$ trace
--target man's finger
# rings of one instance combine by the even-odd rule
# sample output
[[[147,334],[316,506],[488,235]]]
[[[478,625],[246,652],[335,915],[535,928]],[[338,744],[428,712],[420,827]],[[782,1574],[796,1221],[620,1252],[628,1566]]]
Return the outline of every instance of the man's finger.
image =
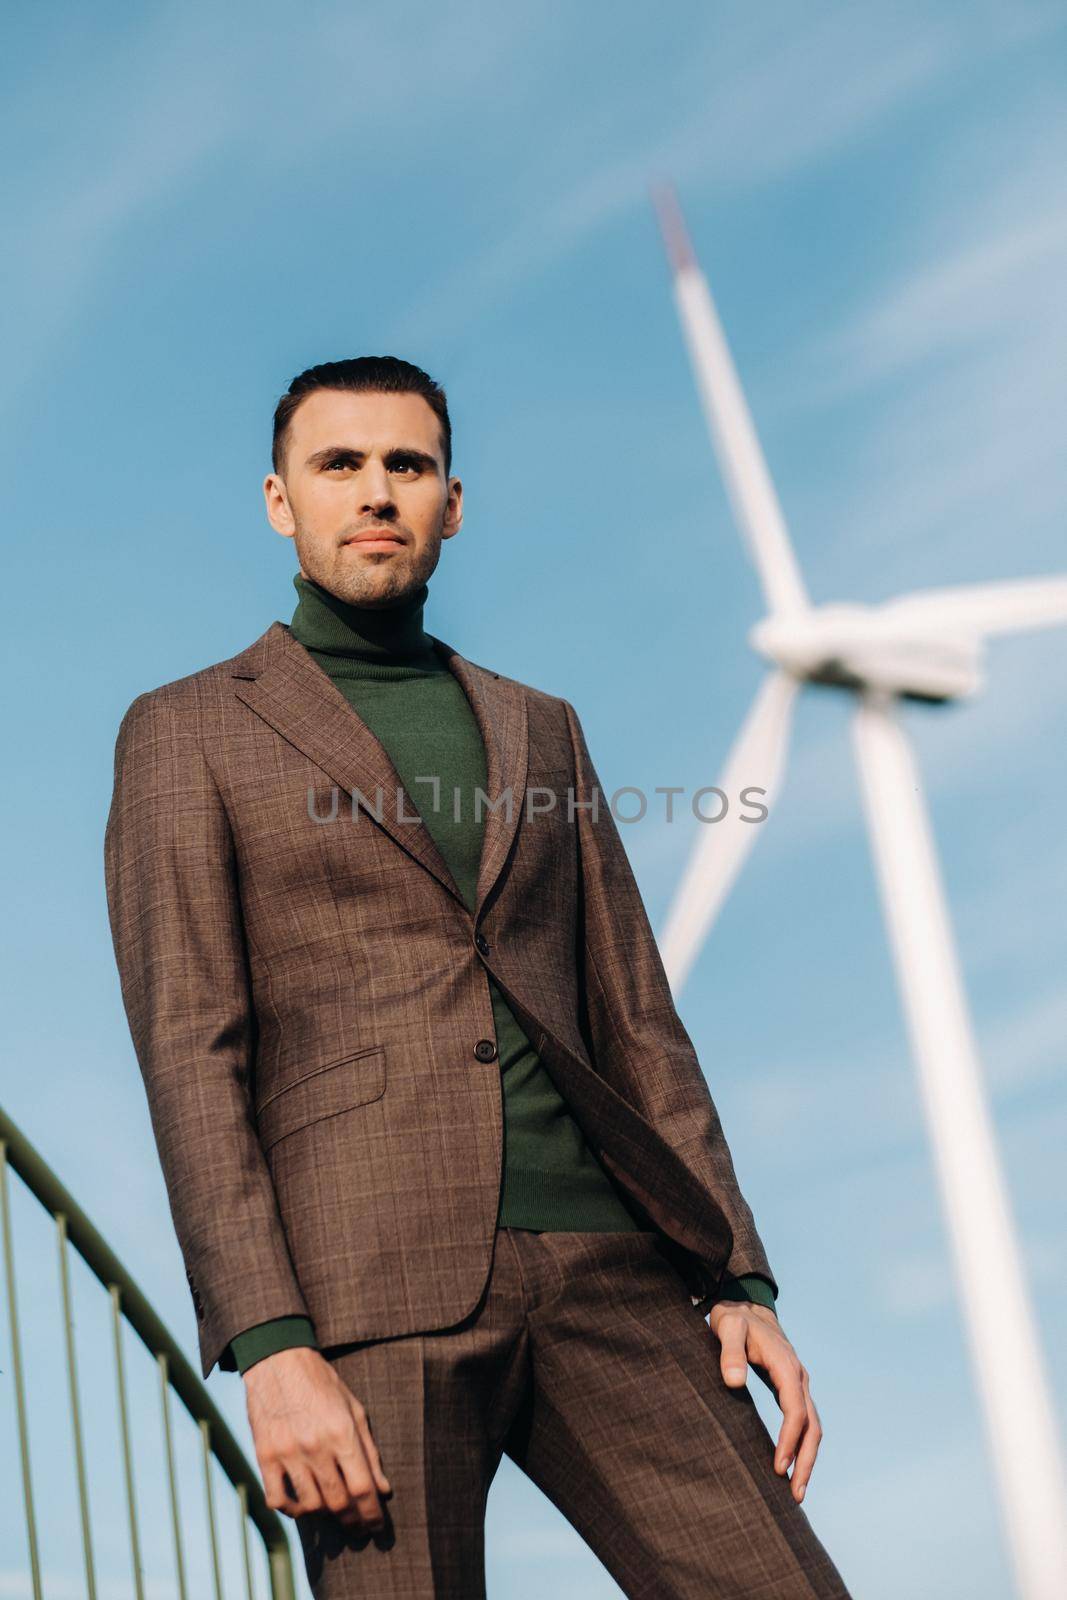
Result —
[[[733,1387],[742,1385],[747,1381],[748,1361],[746,1350],[746,1322],[744,1316],[727,1314],[723,1316],[719,1324],[718,1335],[721,1343],[720,1364],[724,1382]]]
[[[377,1528],[383,1524],[383,1513],[373,1473],[360,1437],[349,1448],[338,1454],[337,1462],[344,1479],[351,1506],[360,1520],[369,1526]]]
[[[391,1485],[382,1466],[379,1450],[370,1428],[369,1420],[364,1412],[357,1412],[355,1421],[379,1493],[392,1494]]]
[[[304,1461],[290,1458],[285,1464],[299,1508],[299,1514],[305,1514],[323,1509],[323,1500],[314,1474]]]
[[[323,1450],[313,1458],[312,1465],[324,1506],[336,1516],[351,1510],[353,1498],[347,1478],[340,1466],[340,1457]]]
[[[773,1353],[768,1365],[783,1415],[783,1419],[775,1454],[775,1471],[785,1473],[798,1448],[801,1439],[808,1424],[808,1410],[799,1361],[787,1345],[788,1354]]]
[[[802,1380],[806,1403],[808,1419],[792,1473],[792,1484],[794,1496],[798,1501],[802,1500],[813,1469],[823,1432],[818,1414],[810,1394],[808,1373],[803,1369]]]
[[[322,1508],[322,1502],[313,1476],[292,1458],[279,1458],[274,1459],[261,1469],[269,1505],[289,1516],[296,1517]]]
[[[349,1409],[356,1436],[354,1443],[338,1460],[360,1515],[366,1517],[375,1528],[383,1525],[385,1517],[379,1496],[393,1493],[392,1488],[384,1472],[365,1408],[359,1401],[353,1398]]]
[[[296,1502],[291,1497],[289,1484],[280,1461],[261,1463],[261,1475],[267,1504],[271,1509],[290,1516],[294,1514]]]

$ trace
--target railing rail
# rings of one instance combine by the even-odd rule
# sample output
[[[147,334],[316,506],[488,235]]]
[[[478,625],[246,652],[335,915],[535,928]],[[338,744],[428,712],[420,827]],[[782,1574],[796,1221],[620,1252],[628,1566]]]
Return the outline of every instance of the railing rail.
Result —
[[[192,1365],[120,1260],[29,1140],[0,1107],[0,1212],[16,1417],[33,1600],[43,1600],[40,1559],[30,1460],[30,1436],[18,1319],[12,1217],[7,1175],[9,1166],[56,1223],[70,1409],[87,1597],[96,1600],[96,1582],[69,1276],[69,1250],[73,1247],[109,1294],[113,1332],[119,1426],[135,1597],[145,1600],[122,1334],[124,1321],[141,1340],[158,1367],[165,1468],[171,1516],[176,1578],[180,1600],[189,1600],[170,1412],[170,1395],[175,1394],[199,1430],[214,1600],[224,1600],[217,1520],[210,1467],[213,1458],[236,1491],[246,1595],[255,1600],[247,1524],[256,1528],[266,1550],[272,1600],[295,1600],[290,1546],[281,1520],[267,1505],[260,1482]]]

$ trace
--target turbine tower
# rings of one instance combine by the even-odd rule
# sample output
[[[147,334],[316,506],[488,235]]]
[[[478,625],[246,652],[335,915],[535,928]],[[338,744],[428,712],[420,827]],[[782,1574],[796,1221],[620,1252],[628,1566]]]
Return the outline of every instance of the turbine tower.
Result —
[[[952,1248],[957,1284],[1020,1600],[1061,1600],[1067,1593],[1067,1475],[1055,1424],[1055,1410],[1023,1267],[918,769],[895,709],[900,699],[942,703],[971,696],[981,687],[981,646],[993,635],[1067,623],[1067,576],[918,591],[879,605],[811,604],[709,289],[691,248],[673,187],[661,184],[652,192],[673,272],[676,302],[713,444],[734,513],[760,580],[767,612],[748,634],[751,645],[772,664],[727,758],[720,786],[730,799],[744,786],[761,786],[772,812],[783,770],[797,691],[804,683],[831,687],[854,696],[853,744],[883,909]],[[759,830],[730,811],[713,827],[702,828],[668,912],[659,946],[676,999]]]

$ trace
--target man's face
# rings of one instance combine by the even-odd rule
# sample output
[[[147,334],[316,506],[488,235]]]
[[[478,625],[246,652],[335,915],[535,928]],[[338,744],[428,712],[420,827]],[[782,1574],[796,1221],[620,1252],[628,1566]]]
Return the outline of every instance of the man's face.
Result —
[[[300,572],[350,604],[373,606],[392,605],[422,585],[437,567],[442,541],[458,532],[462,522],[462,486],[458,478],[445,478],[439,419],[420,394],[353,391],[315,390],[300,403],[291,419],[286,452],[280,473],[267,475],[264,486],[268,518],[277,532],[295,540]]]

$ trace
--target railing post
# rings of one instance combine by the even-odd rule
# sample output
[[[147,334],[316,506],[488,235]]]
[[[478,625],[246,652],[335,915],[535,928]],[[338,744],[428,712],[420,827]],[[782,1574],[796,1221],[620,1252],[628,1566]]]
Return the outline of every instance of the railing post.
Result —
[[[144,1600],[144,1588],[135,1492],[122,1336],[121,1291],[119,1286],[113,1283],[107,1286],[111,1303],[118,1403],[131,1552],[131,1559],[136,1600]]]
[[[238,1508],[238,1518],[245,1578],[246,1600],[255,1600],[255,1590],[247,1526],[248,1518],[248,1500],[247,1489],[244,1484],[238,1484],[235,1489]]]
[[[288,1547],[273,1546],[269,1551],[269,1567],[271,1583],[271,1600],[295,1600],[295,1592],[291,1559]]]
[[[211,1476],[212,1453],[210,1439],[210,1425],[206,1419],[201,1418],[198,1425],[202,1444],[202,1459],[204,1475],[206,1510],[216,1600],[224,1600],[222,1582],[215,1510]]]
[[[33,1500],[26,1401],[18,1326],[13,1245],[7,1177],[7,1142],[0,1138],[0,1208],[2,1219],[5,1274],[9,1313],[9,1325],[27,1537],[34,1600],[43,1600],[36,1526]]]
[[[96,1600],[96,1585],[92,1546],[91,1523],[76,1367],[76,1353],[67,1251],[67,1217],[61,1212],[55,1214],[64,1323],[70,1409],[82,1535],[83,1552],[88,1600]]]
[[[171,1511],[177,1581],[180,1600],[187,1600],[187,1596],[177,1483],[174,1460],[172,1434],[170,1421],[168,1359],[166,1353],[160,1353],[157,1358],[161,1384],[161,1403],[164,1452]]]

